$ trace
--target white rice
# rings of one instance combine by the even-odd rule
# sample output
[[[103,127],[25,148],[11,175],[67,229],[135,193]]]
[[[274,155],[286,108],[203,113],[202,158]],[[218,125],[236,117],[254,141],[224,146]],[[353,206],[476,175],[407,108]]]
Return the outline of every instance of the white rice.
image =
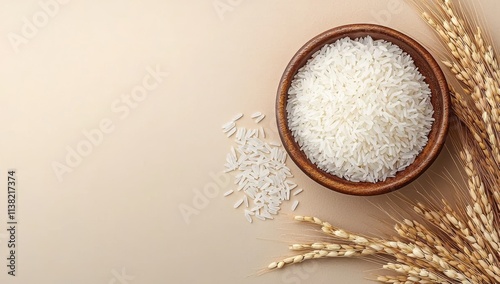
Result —
[[[248,210],[245,210],[244,213],[245,217],[249,223],[252,223],[252,220],[251,215],[254,215],[254,213]]]
[[[235,126],[235,121],[232,120],[226,123],[222,126],[223,132],[227,132]]]
[[[254,119],[262,115],[262,113],[260,112],[256,112],[252,114],[251,117],[252,118]]]
[[[430,89],[410,56],[397,46],[391,43],[366,37],[353,40],[344,38],[323,47],[298,71],[291,84],[287,106],[288,125],[296,141],[310,161],[326,172],[355,182],[360,181],[376,182],[391,177],[411,164],[427,143],[429,134],[433,121],[433,110],[430,100]]]
[[[231,137],[232,135],[236,133],[237,129],[235,126],[234,128],[233,128],[227,133],[227,137]]]
[[[241,199],[239,200],[235,203],[233,207],[236,209],[237,208],[242,205],[244,201],[245,200]]]
[[[259,136],[262,138],[266,138],[266,135],[264,130],[263,127],[260,127],[259,130]]]
[[[236,189],[238,195],[243,194],[242,198],[237,200],[232,207],[237,208],[244,207],[244,215],[247,221],[251,223],[253,222],[252,216],[260,220],[264,221],[268,219],[273,219],[273,215],[277,215],[283,202],[290,200],[292,190],[296,188],[297,184],[289,180],[293,176],[286,164],[287,153],[277,142],[270,142],[264,139],[266,135],[263,127],[252,129],[236,126],[236,120],[240,119],[244,115],[238,114],[229,122],[223,125],[223,130],[228,137],[234,135],[234,140],[237,146],[232,146],[226,156],[225,168],[224,172],[235,172],[234,177],[234,182]],[[256,112],[250,116],[255,123],[259,123],[266,116],[260,112]],[[232,195],[236,195],[235,191],[232,189],[224,193],[225,197],[232,198]],[[302,189],[295,191],[297,195]],[[292,207],[293,209],[297,206],[298,202]]]
[[[257,123],[260,123],[265,117],[265,115],[263,114],[261,115],[255,119],[256,124]]]
[[[270,145],[278,147],[281,147],[281,144],[277,142],[272,141],[272,142],[269,143]]]
[[[242,118],[243,117],[243,113],[237,113],[239,114],[235,115],[235,117],[233,117],[232,121],[234,122]]]

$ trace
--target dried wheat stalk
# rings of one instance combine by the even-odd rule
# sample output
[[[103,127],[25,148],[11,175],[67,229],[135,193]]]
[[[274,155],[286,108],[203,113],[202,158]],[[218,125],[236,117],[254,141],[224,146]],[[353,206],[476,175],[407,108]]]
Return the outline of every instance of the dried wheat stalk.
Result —
[[[380,255],[394,259],[382,268],[400,274],[380,276],[376,279],[382,283],[500,283],[500,242],[498,225],[500,221],[500,115],[500,69],[490,37],[485,36],[477,21],[472,20],[471,10],[457,0],[407,0],[420,10],[424,19],[436,33],[444,45],[448,57],[442,61],[459,83],[459,87],[452,89],[452,104],[454,112],[463,125],[460,157],[467,180],[467,198],[454,209],[444,201],[428,206],[418,202],[414,206],[414,211],[421,218],[422,222],[406,219],[396,223],[394,227],[397,235],[387,239],[364,236],[343,230],[314,217],[295,216],[295,220],[312,224],[320,229],[329,241],[305,244],[294,244],[289,247],[296,255],[270,264],[268,269],[276,269],[311,259],[339,257],[365,257]],[[459,194],[461,190],[456,185],[453,189]]]

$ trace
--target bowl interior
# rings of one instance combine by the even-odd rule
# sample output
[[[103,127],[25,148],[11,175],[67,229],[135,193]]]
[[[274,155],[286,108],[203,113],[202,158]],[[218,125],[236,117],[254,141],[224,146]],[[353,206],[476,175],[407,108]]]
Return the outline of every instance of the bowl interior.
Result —
[[[398,189],[414,180],[428,168],[438,155],[444,143],[447,132],[450,100],[448,87],[444,76],[438,64],[427,50],[414,40],[399,32],[386,27],[368,24],[354,24],[335,28],[327,31],[315,37],[308,42],[297,52],[288,65],[279,84],[276,106],[276,113],[279,133],[285,148],[294,162],[312,179],[330,189],[347,194],[360,195],[373,195],[385,193]],[[317,51],[326,44],[330,44],[344,37],[356,38],[369,36],[376,40],[385,40],[397,45],[412,57],[421,74],[425,77],[425,82],[429,85],[431,92],[431,101],[434,111],[434,122],[430,131],[428,143],[412,164],[392,177],[378,183],[360,182],[353,182],[343,179],[319,169],[316,165],[309,161],[296,142],[287,124],[287,116],[286,107],[288,96],[288,90],[295,75],[298,71],[311,57]]]

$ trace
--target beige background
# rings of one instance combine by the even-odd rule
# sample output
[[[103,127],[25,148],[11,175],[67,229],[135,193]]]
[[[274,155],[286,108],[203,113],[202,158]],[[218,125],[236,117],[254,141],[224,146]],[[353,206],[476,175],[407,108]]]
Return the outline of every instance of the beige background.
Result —
[[[101,283],[138,284],[185,283],[367,283],[380,264],[373,261],[351,260],[325,260],[256,277],[259,270],[278,257],[287,256],[287,243],[297,240],[297,235],[312,233],[291,222],[290,203],[283,204],[280,216],[273,221],[246,223],[241,210],[231,208],[238,196],[223,198],[221,194],[233,186],[223,183],[227,177],[218,177],[217,196],[211,196],[186,223],[178,206],[192,206],[197,191],[214,184],[214,175],[219,175],[231,142],[220,132],[220,126],[237,113],[261,111],[269,115],[263,122],[271,139],[277,140],[273,116],[275,90],[286,64],[301,45],[318,33],[341,24],[361,22],[381,23],[402,31],[428,44],[432,44],[433,37],[414,11],[399,0],[327,0],[305,1],[292,0],[112,1],[65,1],[49,7],[53,11],[45,23],[39,1],[3,1],[0,10],[0,117],[2,133],[0,141],[0,180],[5,181],[7,168],[18,169],[18,277],[6,276],[6,231],[0,231],[0,283],[96,284]],[[377,234],[390,232],[392,221],[375,206],[386,208],[399,201],[394,194],[368,198],[353,197],[331,192],[311,181],[288,160],[296,181],[305,190],[299,197],[298,214],[316,215],[348,229]],[[83,132],[98,128],[102,120],[112,123],[113,131],[104,135],[101,143],[59,180],[53,168],[54,163],[64,163],[69,147],[74,149],[86,140]],[[141,85],[149,67],[170,73],[125,114],[121,97]],[[455,167],[445,151],[426,177],[419,179],[423,187],[428,187],[426,181],[436,181],[439,191],[447,192],[437,175]],[[481,1],[492,32],[500,29],[497,0]],[[1,193],[0,201],[0,229],[6,221],[6,193]],[[420,198],[412,185],[400,191],[404,196]],[[38,17],[36,30],[27,30],[25,19],[33,24],[33,16]],[[213,4],[228,8],[218,13]],[[0,191],[7,192],[4,181]]]

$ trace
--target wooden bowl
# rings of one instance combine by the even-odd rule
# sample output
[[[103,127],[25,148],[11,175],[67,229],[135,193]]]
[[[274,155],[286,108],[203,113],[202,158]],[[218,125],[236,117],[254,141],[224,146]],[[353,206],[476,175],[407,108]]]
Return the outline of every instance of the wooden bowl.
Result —
[[[383,26],[368,24],[353,24],[334,28],[318,35],[309,41],[295,54],[286,68],[279,84],[277,95],[276,110],[278,129],[283,145],[292,159],[304,173],[317,182],[328,188],[342,193],[354,195],[375,195],[394,191],[408,184],[422,174],[433,162],[441,151],[447,134],[450,102],[449,91],[445,77],[438,64],[428,51],[413,39],[395,30]],[[431,100],[434,110],[434,120],[427,144],[412,164],[405,169],[396,173],[395,177],[388,178],[384,181],[374,183],[368,182],[352,182],[328,173],[320,169],[307,158],[296,142],[287,124],[288,122],[286,109],[289,88],[294,77],[300,68],[311,58],[312,54],[325,45],[330,44],[344,37],[357,38],[370,35],[374,40],[383,39],[397,45],[412,57],[421,74],[425,76],[425,82],[429,85],[431,92]]]

